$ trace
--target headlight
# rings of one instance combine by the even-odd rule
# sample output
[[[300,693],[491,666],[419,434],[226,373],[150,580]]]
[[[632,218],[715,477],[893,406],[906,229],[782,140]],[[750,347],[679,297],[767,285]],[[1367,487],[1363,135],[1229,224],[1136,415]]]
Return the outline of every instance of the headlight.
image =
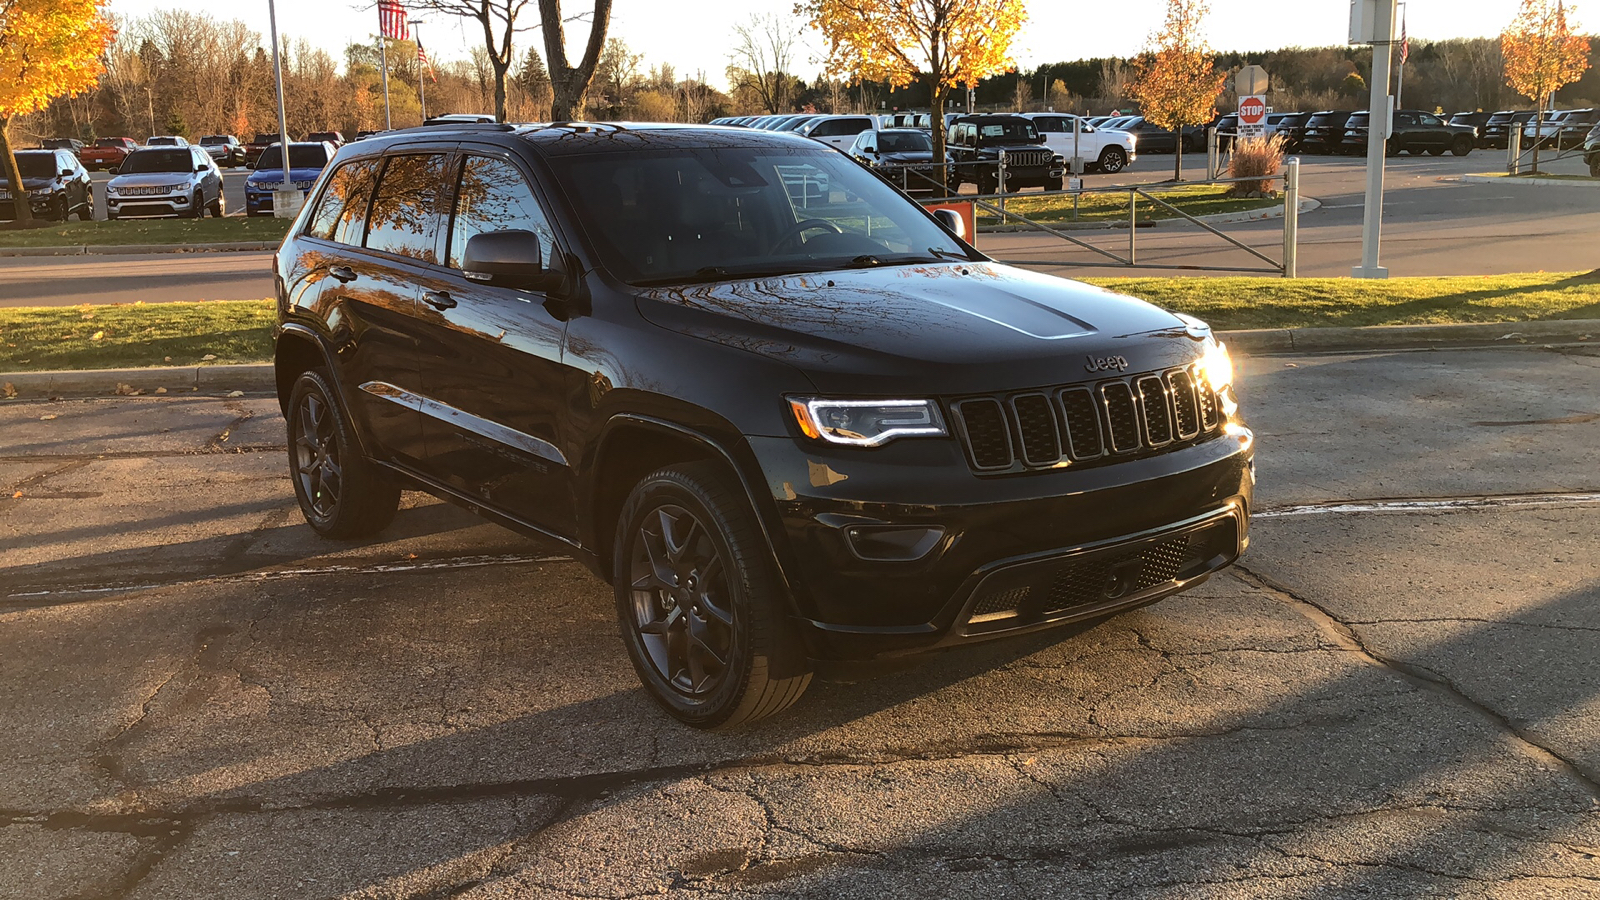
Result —
[[[1208,342],[1201,358],[1196,367],[1198,372],[1216,393],[1222,394],[1232,385],[1234,378],[1233,366],[1225,345],[1212,339]]]
[[[862,447],[877,447],[899,437],[944,436],[948,433],[939,410],[931,400],[849,400],[814,398],[789,398],[791,410],[801,430],[807,437],[837,444]]]

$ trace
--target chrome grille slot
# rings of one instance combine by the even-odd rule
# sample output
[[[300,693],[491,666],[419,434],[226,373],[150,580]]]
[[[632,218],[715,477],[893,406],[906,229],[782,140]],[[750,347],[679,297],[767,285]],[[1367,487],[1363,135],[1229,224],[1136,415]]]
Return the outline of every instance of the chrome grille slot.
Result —
[[[1174,427],[1178,439],[1186,440],[1195,437],[1200,431],[1199,411],[1193,378],[1187,370],[1179,369],[1168,373],[1166,378],[1170,392],[1174,414]]]
[[[1048,466],[1057,463],[1062,455],[1056,420],[1049,398],[1043,394],[1023,394],[1012,398],[1011,403],[1019,428],[1023,458],[1030,466]]]
[[[1003,407],[997,400],[986,398],[961,401],[955,406],[975,467],[981,470],[1009,469],[1013,461],[1009,429]]]
[[[1203,378],[1196,381],[1196,385],[1201,424],[1202,430],[1209,432],[1219,424],[1219,408],[1217,396]]]
[[[1173,438],[1172,418],[1167,399],[1166,389],[1162,379],[1154,375],[1138,379],[1137,388],[1143,410],[1146,438],[1151,447],[1169,444]]]
[[[1104,444],[1102,439],[1099,412],[1091,393],[1084,389],[1071,389],[1062,392],[1060,399],[1072,458],[1078,460],[1092,459],[1104,455]]]
[[[1127,383],[1119,381],[1104,384],[1100,388],[1102,403],[1105,409],[1112,452],[1128,453],[1138,449],[1140,444],[1140,429],[1132,391]]]

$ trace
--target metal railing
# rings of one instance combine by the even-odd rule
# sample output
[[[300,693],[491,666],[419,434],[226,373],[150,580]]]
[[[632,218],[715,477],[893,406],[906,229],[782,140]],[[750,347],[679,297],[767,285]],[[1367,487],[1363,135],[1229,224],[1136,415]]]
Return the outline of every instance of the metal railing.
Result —
[[[1585,155],[1586,136],[1578,137],[1573,143],[1565,144],[1565,129],[1559,129],[1553,135],[1542,135],[1533,140],[1524,142],[1524,127],[1518,126],[1508,130],[1507,153],[1507,173],[1511,175],[1523,174],[1525,169],[1530,168],[1535,146],[1540,149],[1540,163],[1557,161]],[[1555,123],[1545,122],[1548,128]]]

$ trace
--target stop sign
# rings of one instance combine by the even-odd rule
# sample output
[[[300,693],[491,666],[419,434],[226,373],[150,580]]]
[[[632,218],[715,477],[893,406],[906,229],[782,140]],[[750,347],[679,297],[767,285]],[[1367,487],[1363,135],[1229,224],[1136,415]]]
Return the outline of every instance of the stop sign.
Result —
[[[1258,125],[1262,123],[1266,114],[1266,106],[1263,98],[1258,96],[1251,96],[1242,99],[1238,108],[1238,113],[1241,124],[1250,125]]]

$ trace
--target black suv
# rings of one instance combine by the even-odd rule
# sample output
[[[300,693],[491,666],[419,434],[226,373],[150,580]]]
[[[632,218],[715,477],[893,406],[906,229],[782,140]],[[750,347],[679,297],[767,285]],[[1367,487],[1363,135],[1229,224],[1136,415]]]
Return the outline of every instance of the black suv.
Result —
[[[1340,152],[1346,124],[1353,112],[1342,110],[1325,110],[1313,113],[1308,120],[1301,138],[1301,150],[1306,153],[1319,154],[1328,154]]]
[[[1449,124],[1436,115],[1417,110],[1396,110],[1393,115],[1393,132],[1385,143],[1385,155],[1396,156],[1405,151],[1417,156],[1425,153],[1438,156],[1448,151],[1459,158],[1469,155],[1476,146],[1477,136],[1476,129],[1466,126]],[[1366,111],[1353,113],[1346,122],[1343,150],[1353,154],[1366,153],[1368,142],[1370,118]]]
[[[1001,151],[1005,152],[1005,190],[1012,191],[1025,187],[1041,187],[1051,191],[1064,188],[1065,159],[1047,146],[1045,138],[1031,120],[1018,115],[996,114],[959,117],[950,125],[947,136],[947,154],[953,162],[950,178],[950,191],[959,191],[962,184],[974,184],[980,194],[997,194]]]
[[[1531,111],[1519,111],[1507,110],[1492,113],[1480,131],[1479,142],[1482,147],[1496,149],[1507,149],[1511,132],[1519,130],[1527,123],[1533,120],[1535,113]]]
[[[1252,435],[1238,416],[1227,353],[1203,323],[1097,288],[993,263],[962,240],[954,213],[930,214],[853,159],[801,136],[744,129],[559,123],[545,126],[470,125],[390,131],[340,149],[274,257],[278,312],[275,362],[295,495],[311,527],[334,539],[374,534],[393,519],[402,486],[424,489],[512,528],[559,542],[612,586],[624,641],[641,681],[672,715],[703,728],[757,719],[794,703],[809,683],[814,659],[894,656],[1101,618],[1196,585],[1245,549],[1254,477]]]
[[[1583,146],[1584,158],[1592,177],[1600,178],[1600,123],[1591,128],[1584,141]]]

